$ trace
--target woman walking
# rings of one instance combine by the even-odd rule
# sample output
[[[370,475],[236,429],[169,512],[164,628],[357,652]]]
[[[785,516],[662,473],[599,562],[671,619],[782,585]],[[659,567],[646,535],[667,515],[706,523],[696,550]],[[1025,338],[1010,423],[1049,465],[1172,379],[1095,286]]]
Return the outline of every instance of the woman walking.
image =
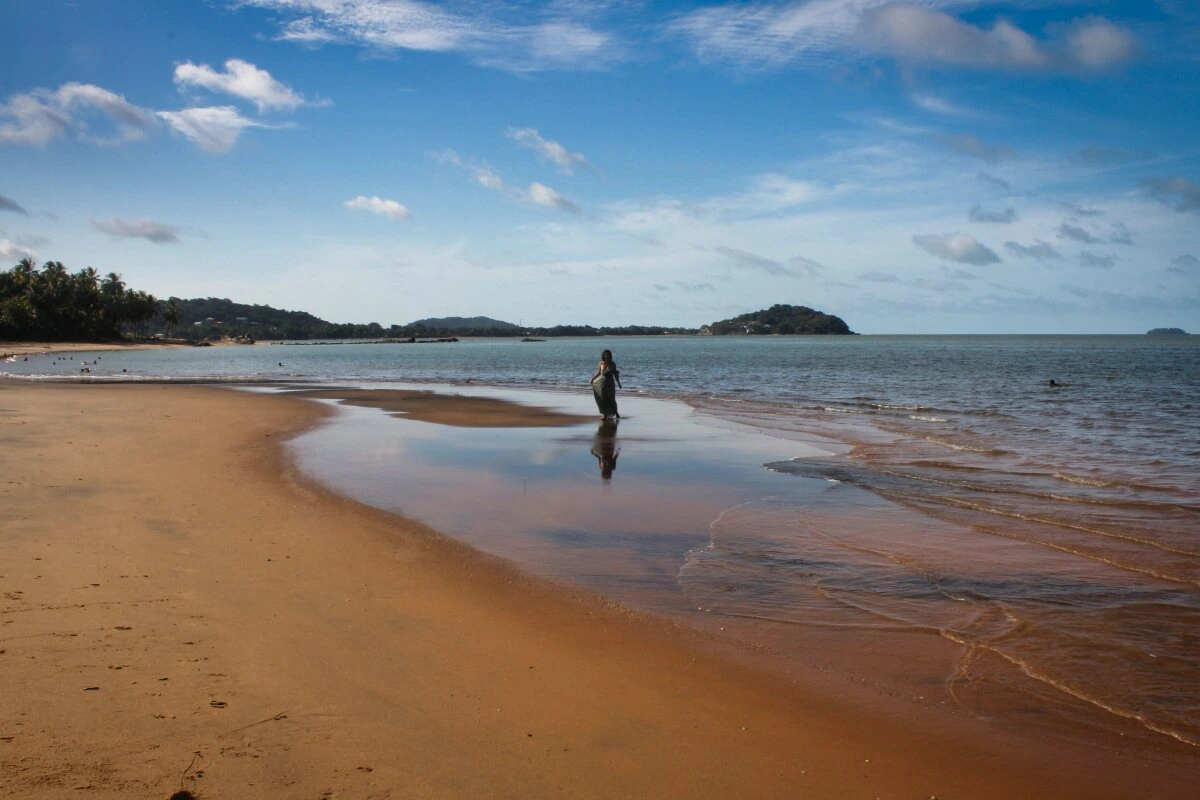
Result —
[[[610,350],[605,349],[602,353],[596,372],[591,379],[591,383],[598,408],[604,419],[619,418],[615,396],[616,388],[621,387],[618,370]]]

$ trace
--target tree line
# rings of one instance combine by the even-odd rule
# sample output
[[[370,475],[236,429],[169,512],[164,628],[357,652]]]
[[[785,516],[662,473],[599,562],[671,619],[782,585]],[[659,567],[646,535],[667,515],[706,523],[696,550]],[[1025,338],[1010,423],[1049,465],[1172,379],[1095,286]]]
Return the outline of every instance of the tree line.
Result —
[[[430,336],[533,337],[570,337],[676,335],[731,335],[852,334],[842,319],[807,307],[778,304],[767,309],[720,321],[699,330],[679,327],[630,325],[622,326],[559,325],[550,327],[522,327],[484,317],[462,321],[477,327],[455,328],[421,324],[436,319],[385,327],[377,323],[332,323],[305,312],[283,310],[264,305],[248,305],[221,298],[171,299],[163,301],[146,292],[127,288],[118,273],[100,274],[91,266],[72,274],[58,261],[47,261],[39,268],[27,257],[10,270],[0,273],[0,340],[96,341],[155,334],[193,341],[220,339],[259,340],[370,339],[410,339]]]
[[[138,333],[145,335],[151,321],[158,317],[169,318],[175,308],[169,304],[161,304],[152,294],[127,288],[119,274],[111,272],[103,277],[91,266],[71,274],[61,262],[47,261],[39,269],[31,258],[24,258],[13,268],[0,274],[0,339],[61,341],[70,340],[93,341],[115,339]]]

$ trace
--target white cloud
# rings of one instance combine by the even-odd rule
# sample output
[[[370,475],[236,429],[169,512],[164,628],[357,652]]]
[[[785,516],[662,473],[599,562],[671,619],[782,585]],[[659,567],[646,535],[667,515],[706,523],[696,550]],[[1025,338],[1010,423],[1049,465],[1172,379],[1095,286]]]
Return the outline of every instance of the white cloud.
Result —
[[[955,233],[946,235],[915,235],[913,240],[920,248],[937,257],[945,260],[982,266],[1000,262],[999,256],[993,251],[980,243],[969,234]]]
[[[291,110],[306,104],[304,97],[253,64],[236,58],[225,61],[225,72],[217,72],[206,64],[199,65],[188,62],[175,66],[174,81],[180,87],[198,87],[230,95],[254,103],[260,113],[270,110]]]
[[[189,108],[174,112],[164,111],[157,112],[171,127],[195,143],[202,151],[213,153],[227,153],[237,142],[243,129],[249,127],[273,127],[244,117],[232,106]]]
[[[92,221],[93,226],[99,230],[112,236],[120,238],[142,238],[157,244],[170,243],[175,243],[179,241],[180,230],[176,227],[157,222],[146,218],[138,218],[127,220],[111,217],[110,218]]]
[[[915,93],[910,98],[913,104],[926,111],[944,116],[963,117],[971,117],[976,116],[975,112],[969,110],[956,105],[942,98],[922,93]]]
[[[538,182],[532,182],[527,189],[511,186],[504,181],[500,175],[487,165],[469,161],[463,158],[454,150],[448,148],[430,155],[438,163],[447,163],[464,170],[473,177],[475,181],[486,188],[499,192],[523,201],[572,213],[580,213],[579,207],[552,188]]]
[[[100,144],[116,144],[144,139],[156,128],[157,122],[152,112],[129,103],[124,97],[95,85],[70,82],[53,91],[42,89],[12,96],[8,102],[0,106],[0,144],[9,144],[41,147],[73,130],[80,138]],[[113,129],[108,135],[100,136],[92,134],[88,116],[92,112],[97,112]]]
[[[583,154],[570,152],[556,141],[543,139],[535,128],[514,128],[510,127],[506,132],[508,138],[533,150],[543,157],[554,163],[563,174],[571,175],[573,171],[573,167],[578,166],[587,169],[591,169],[591,164]]]
[[[32,249],[25,247],[6,238],[0,237],[0,262],[9,262],[18,261],[25,258],[35,259],[36,254]]]
[[[361,210],[384,216],[396,221],[407,219],[410,215],[408,208],[395,200],[385,199],[375,196],[370,197],[358,196],[351,200],[345,201],[344,204],[347,208]]]
[[[503,180],[490,166],[476,162],[469,162],[452,149],[447,148],[441,151],[433,153],[429,156],[439,163],[451,164],[471,174],[475,181],[486,188],[501,192],[510,191]]]
[[[269,9],[278,13],[282,21],[280,39],[312,45],[341,42],[387,51],[400,50],[461,53],[478,64],[520,72],[554,69],[588,70],[605,69],[627,57],[627,53],[612,33],[594,27],[589,21],[606,8],[592,4],[558,3],[510,6],[483,2],[464,2],[452,8],[418,0],[240,0],[238,4]],[[531,11],[538,16],[532,22],[527,18]]]
[[[865,11],[857,36],[866,48],[905,61],[939,63],[971,68],[1025,71],[1099,71],[1130,61],[1135,55],[1136,43],[1132,33],[1102,18],[1094,17],[1076,21],[1062,28],[1063,41],[1041,41],[1004,19],[996,20],[990,29],[979,28],[943,12],[911,5],[892,3]]]
[[[668,25],[668,32],[687,41],[699,59],[706,62],[728,62],[740,67],[753,69],[776,68],[815,57],[820,58],[845,47],[864,10],[886,0],[813,0],[778,4],[758,4],[729,3],[701,8],[679,16]]]
[[[1068,61],[1086,70],[1102,70],[1132,60],[1136,54],[1137,46],[1136,41],[1131,33],[1102,18],[1091,18],[1075,22],[1069,29],[1066,36],[1065,50]]]
[[[530,202],[548,207],[555,208],[572,213],[580,213],[580,208],[553,189],[538,182],[533,182],[525,192],[524,195]]]
[[[667,26],[668,33],[687,42],[700,61],[728,63],[743,69],[775,69],[794,64],[816,66],[851,55],[884,55],[910,62],[944,63],[967,68],[1083,72],[1102,70],[1128,61],[1136,55],[1136,42],[1131,32],[1103,18],[1090,17],[1053,28],[1054,39],[1038,39],[1002,18],[987,29],[977,27],[936,8],[979,5],[955,0],[925,0],[920,4],[881,0],[793,0],[789,2],[728,3],[704,7],[676,16]],[[952,113],[951,108],[932,98],[923,107],[938,113]]]

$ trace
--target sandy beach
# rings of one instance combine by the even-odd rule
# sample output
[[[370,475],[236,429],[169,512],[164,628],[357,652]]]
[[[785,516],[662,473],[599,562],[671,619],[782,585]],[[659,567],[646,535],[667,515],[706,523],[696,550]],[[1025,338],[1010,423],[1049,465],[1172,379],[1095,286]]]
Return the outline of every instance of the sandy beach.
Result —
[[[170,347],[189,346],[173,340],[158,342],[145,341],[129,342],[22,342],[0,341],[0,357],[20,357],[42,355],[76,353],[109,352]]]
[[[330,412],[309,400],[211,387],[2,383],[0,393],[0,797],[166,798],[183,788],[201,798],[613,797],[1109,798],[1190,796],[1196,773],[1169,757],[1125,757],[1118,749],[1059,744],[1052,748],[994,735],[977,720],[954,720],[814,675],[787,680],[765,673],[711,639],[530,578],[416,523],[351,502],[305,480],[282,455],[281,442]],[[473,399],[410,397],[403,411],[450,424],[564,424],[572,420],[521,407],[472,407]]]

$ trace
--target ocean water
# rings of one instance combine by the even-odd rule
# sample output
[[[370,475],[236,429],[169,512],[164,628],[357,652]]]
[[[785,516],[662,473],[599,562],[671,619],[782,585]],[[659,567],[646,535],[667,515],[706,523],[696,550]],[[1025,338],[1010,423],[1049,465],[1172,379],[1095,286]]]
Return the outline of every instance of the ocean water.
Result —
[[[601,348],[611,348],[622,371],[622,423],[539,430],[448,429],[355,408],[294,442],[299,461],[320,479],[366,502],[408,514],[529,570],[759,645],[785,660],[853,675],[886,690],[983,718],[1023,716],[1060,729],[1105,730],[1188,749],[1200,747],[1200,337],[1090,336],[797,337],[793,338],[630,338],[546,341],[470,340],[449,344],[332,344],[151,350],[0,363],[0,374],[44,380],[213,380],[247,384],[425,385],[459,393],[480,393],[593,414],[587,383]],[[881,670],[882,653],[904,661]]]

